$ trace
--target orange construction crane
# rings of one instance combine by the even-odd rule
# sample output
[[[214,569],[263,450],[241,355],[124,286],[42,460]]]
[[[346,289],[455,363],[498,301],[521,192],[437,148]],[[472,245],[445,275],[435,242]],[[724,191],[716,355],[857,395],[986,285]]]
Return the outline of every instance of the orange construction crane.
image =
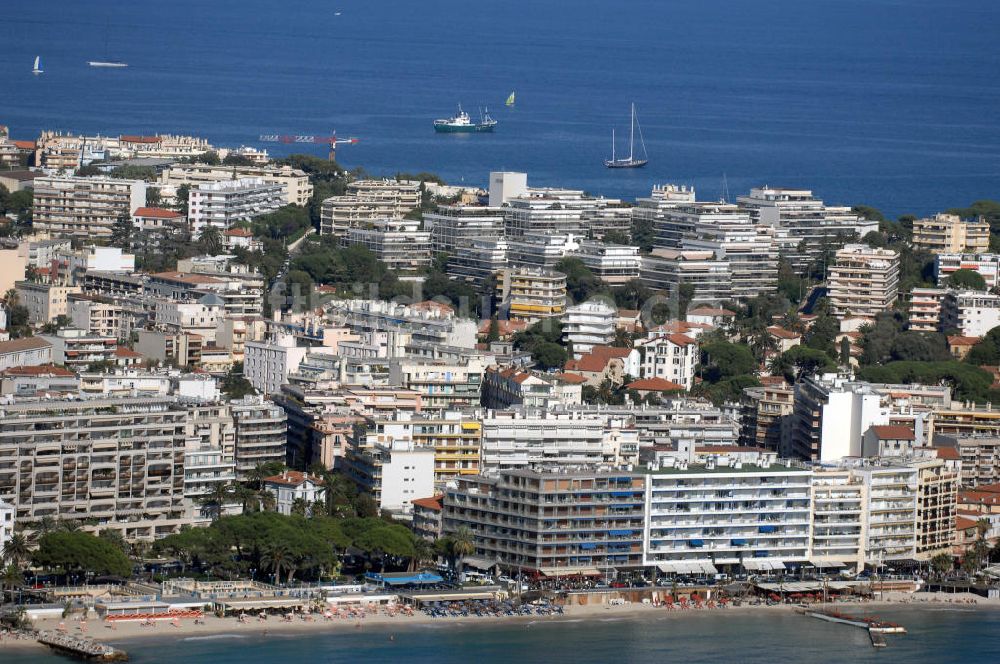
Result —
[[[329,144],[328,160],[335,162],[336,146],[340,144],[355,144],[359,142],[359,139],[353,137],[349,138],[338,138],[335,131],[331,136],[305,135],[280,135],[276,134],[260,135],[259,141],[264,142],[288,144],[294,144],[298,143],[309,144]]]

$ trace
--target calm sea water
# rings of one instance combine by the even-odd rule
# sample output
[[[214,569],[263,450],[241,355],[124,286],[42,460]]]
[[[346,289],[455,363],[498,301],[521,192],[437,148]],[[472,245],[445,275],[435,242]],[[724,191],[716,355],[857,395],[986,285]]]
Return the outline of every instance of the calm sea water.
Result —
[[[811,187],[829,202],[874,204],[894,213],[926,213],[1000,194],[1000,66],[996,54],[1000,5],[994,0],[518,0],[475,2],[468,0],[182,0],[134,3],[124,0],[4,0],[0,32],[0,120],[19,137],[33,137],[42,127],[91,132],[181,132],[199,134],[222,146],[254,142],[261,133],[356,135],[364,142],[341,150],[342,162],[381,174],[419,170],[437,171],[452,182],[484,183],[490,169],[526,170],[535,184],[558,184],[629,198],[646,193],[655,181],[695,184],[704,198],[721,196],[725,176],[731,198],[757,184]],[[651,163],[645,170],[613,172],[603,168],[613,126],[627,134],[629,101],[637,104]],[[470,112],[487,105],[501,123],[495,136],[438,136],[430,121],[453,112],[460,101]],[[87,59],[126,59],[126,70],[89,69]],[[34,55],[42,55],[43,76],[29,73]],[[516,110],[503,108],[503,99],[517,89]]]
[[[135,663],[180,662],[187,664],[252,664],[270,662],[406,662],[410,664],[504,664],[511,662],[586,664],[683,662],[687,664],[735,662],[748,663],[800,662],[810,664],[888,661],[912,664],[939,664],[943,662],[994,662],[1000,649],[1000,610],[962,611],[945,609],[884,611],[880,615],[904,624],[911,634],[887,637],[890,646],[881,652],[871,647],[866,631],[830,624],[793,614],[722,615],[711,613],[659,616],[632,621],[610,616],[602,619],[506,625],[439,623],[397,630],[387,626],[311,636],[270,635],[267,639],[231,636],[183,638],[169,641],[140,641],[124,644]],[[66,661],[56,656],[22,657],[18,664]]]

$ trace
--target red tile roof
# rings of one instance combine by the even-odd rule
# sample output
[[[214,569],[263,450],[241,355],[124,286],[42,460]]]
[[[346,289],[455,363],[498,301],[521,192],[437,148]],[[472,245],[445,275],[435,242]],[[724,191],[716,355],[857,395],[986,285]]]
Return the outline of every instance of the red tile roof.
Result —
[[[949,346],[973,346],[982,341],[980,337],[956,335],[952,336],[948,336],[947,338]]]
[[[573,373],[568,373],[564,372],[564,373],[555,374],[554,378],[561,382],[573,384],[581,384],[587,382],[588,379],[581,375]]]
[[[324,483],[322,479],[314,475],[310,475],[299,471],[288,470],[278,475],[268,477],[263,479],[264,483],[281,484],[291,486],[297,486],[302,484],[307,480],[321,486]]]
[[[977,522],[976,520],[967,518],[960,516],[955,516],[955,524],[956,530],[967,530],[976,528]]]
[[[443,494],[431,497],[414,499],[410,502],[416,507],[419,507],[435,511],[441,511],[443,508]]]
[[[125,347],[119,346],[115,348],[114,355],[117,357],[134,357],[138,358],[144,356],[140,353]]]
[[[3,342],[0,342],[0,354],[3,354],[48,348],[51,348],[52,344],[43,339],[35,337],[26,337]]]
[[[948,460],[961,460],[961,456],[957,448],[949,447],[940,447],[936,448],[937,458]]]
[[[678,391],[684,391],[685,387],[677,383],[657,377],[652,378],[641,379],[628,384],[625,388],[630,390],[663,392]]]
[[[230,228],[224,232],[225,235],[233,237],[253,237],[253,234],[250,230],[242,228]]]
[[[149,136],[127,135],[120,135],[120,142],[135,143],[140,143],[149,144],[160,143],[162,140],[160,136]]]
[[[801,334],[787,330],[779,326],[771,326],[767,328],[767,332],[773,336],[783,339],[788,339],[788,340],[801,338]]]
[[[171,219],[181,218],[183,215],[179,212],[165,208],[155,207],[142,207],[137,208],[133,216],[138,217],[143,217]]]
[[[444,314],[453,314],[455,311],[454,307],[448,304],[431,300],[425,300],[411,305],[411,308],[424,311],[435,311]]]
[[[915,433],[909,428],[904,426],[890,425],[884,425],[880,426],[873,426],[872,428],[876,436],[882,440],[915,440]]]
[[[19,149],[24,150],[36,150],[36,142],[32,140],[12,140],[13,144]]]
[[[21,376],[30,377],[41,376],[51,376],[68,377],[75,376],[74,372],[65,368],[53,365],[39,365],[37,366],[21,366],[9,368],[0,373],[0,375],[9,376]]]

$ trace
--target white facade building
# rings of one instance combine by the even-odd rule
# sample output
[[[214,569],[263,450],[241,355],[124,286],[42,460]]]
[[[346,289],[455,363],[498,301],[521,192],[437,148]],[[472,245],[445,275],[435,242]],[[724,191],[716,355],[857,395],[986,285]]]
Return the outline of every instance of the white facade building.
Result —
[[[204,184],[190,190],[188,196],[188,216],[193,232],[197,237],[206,226],[212,226],[224,231],[238,222],[251,220],[256,217],[275,211],[284,205],[284,189],[282,185],[255,178],[241,178],[233,180],[228,180]]]
[[[663,336],[654,336],[650,338],[636,341],[634,347],[639,351],[641,358],[641,379],[660,378],[684,386],[685,390],[691,390],[695,375],[695,368],[699,360],[699,347],[697,341],[683,334],[672,334]]]
[[[276,498],[276,511],[281,514],[290,515],[297,500],[305,501],[307,505],[307,514],[310,513],[312,504],[324,499],[326,490],[322,480],[307,473],[287,470],[279,475],[264,478],[263,483],[264,490],[271,492]]]
[[[992,329],[1000,325],[1000,295],[987,292],[964,291],[960,292],[949,291],[943,299],[941,307],[942,315],[942,328],[947,329],[959,329],[963,336],[976,337],[982,337]]]
[[[572,466],[600,465],[603,458],[604,444],[604,417],[574,413],[558,413],[516,408],[508,411],[486,411],[482,421],[482,447],[481,470],[561,465]]]
[[[33,193],[33,229],[57,236],[85,238],[110,238],[113,224],[122,217],[131,220],[132,214],[146,203],[146,183],[140,180],[128,180],[106,177],[55,176],[35,179]]]
[[[605,345],[614,339],[616,325],[617,309],[601,301],[589,301],[574,306],[568,307],[562,321],[564,338],[572,344],[573,355],[577,360],[583,355],[590,352],[595,345]]]
[[[248,341],[244,348],[244,376],[256,390],[264,394],[280,393],[281,385],[287,382],[288,375],[296,370],[310,348],[297,346],[294,336],[280,335],[275,341]],[[314,353],[322,350],[313,348]]]

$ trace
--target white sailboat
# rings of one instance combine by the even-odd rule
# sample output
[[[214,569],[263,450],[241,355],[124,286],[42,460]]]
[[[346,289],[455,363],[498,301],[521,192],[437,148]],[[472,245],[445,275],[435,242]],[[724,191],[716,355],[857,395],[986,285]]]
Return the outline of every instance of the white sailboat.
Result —
[[[106,27],[105,44],[105,60],[100,60],[88,61],[88,65],[91,67],[106,68],[124,68],[128,67],[128,63],[121,61],[107,59],[108,49],[108,35],[110,27],[109,22]]]
[[[615,148],[615,133],[613,128],[612,139],[612,158],[603,162],[607,168],[640,168],[645,166],[648,162],[648,156],[645,149],[644,140],[642,136],[641,127],[639,127],[639,132],[641,145],[643,152],[643,158],[639,159],[634,157],[634,138],[635,130],[638,124],[634,102],[631,106],[630,144],[629,157],[620,159],[616,157]]]
[[[34,64],[33,66],[32,73],[37,75],[43,73],[43,71],[40,66],[40,56],[36,56],[34,60]]]

